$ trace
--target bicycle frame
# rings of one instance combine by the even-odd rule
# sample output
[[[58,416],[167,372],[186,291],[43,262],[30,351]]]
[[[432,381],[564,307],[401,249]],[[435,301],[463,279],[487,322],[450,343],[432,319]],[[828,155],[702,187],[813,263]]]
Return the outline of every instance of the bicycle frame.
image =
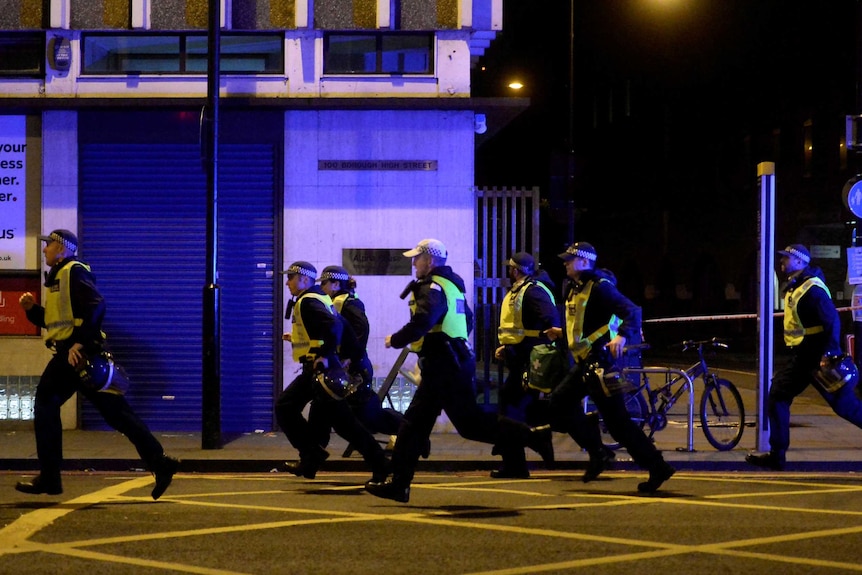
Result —
[[[695,400],[693,380],[689,373],[696,368],[701,370],[701,362],[685,370],[667,367],[646,366],[639,368],[622,368],[622,375],[635,374],[647,375],[652,374],[660,374],[665,376],[665,383],[662,387],[669,387],[678,382],[682,382],[681,386],[674,394],[675,398],[684,389],[688,391],[689,399],[687,417],[687,452],[694,452],[694,424]],[[648,406],[651,412],[655,412],[654,397],[650,397]],[[648,377],[643,387],[649,388]]]

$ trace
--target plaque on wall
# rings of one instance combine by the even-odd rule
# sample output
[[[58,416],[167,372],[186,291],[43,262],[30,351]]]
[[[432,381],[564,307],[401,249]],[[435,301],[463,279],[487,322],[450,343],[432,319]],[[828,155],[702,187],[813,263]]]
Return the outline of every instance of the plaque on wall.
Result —
[[[412,258],[405,257],[403,253],[411,248],[393,249],[378,249],[344,248],[342,252],[343,267],[352,275],[363,276],[391,276],[395,275],[412,276]]]

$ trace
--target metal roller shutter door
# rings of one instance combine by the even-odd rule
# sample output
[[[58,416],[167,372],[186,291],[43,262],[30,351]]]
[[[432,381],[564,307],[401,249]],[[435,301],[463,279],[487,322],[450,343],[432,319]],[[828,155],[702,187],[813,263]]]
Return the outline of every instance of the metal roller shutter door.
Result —
[[[206,276],[206,181],[198,145],[86,143],[81,148],[81,256],[91,265],[109,305],[104,327],[119,362],[126,368],[134,385],[128,397],[136,411],[154,431],[195,431],[201,430],[202,294]],[[231,433],[273,428],[275,343],[273,335],[276,313],[275,286],[281,287],[272,273],[274,257],[274,163],[272,145],[231,145],[221,148],[219,182],[219,283],[221,298],[221,362],[222,430]],[[105,428],[104,422],[88,402],[84,402],[82,426],[89,429]]]

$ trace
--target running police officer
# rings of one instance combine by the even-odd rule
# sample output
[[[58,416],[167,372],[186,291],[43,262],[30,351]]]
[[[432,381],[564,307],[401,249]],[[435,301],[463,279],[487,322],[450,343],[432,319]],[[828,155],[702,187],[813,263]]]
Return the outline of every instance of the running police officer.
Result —
[[[321,289],[331,298],[336,311],[344,320],[339,356],[354,384],[347,401],[357,418],[370,432],[396,436],[402,420],[402,414],[396,410],[383,408],[381,401],[372,388],[373,367],[367,353],[367,344],[370,330],[364,303],[355,294],[356,282],[342,266],[332,265],[325,268],[318,279]],[[321,446],[326,447],[330,434],[329,422],[322,418],[316,404],[312,404],[309,421],[319,436]]]
[[[301,364],[301,372],[279,395],[275,408],[277,422],[290,442],[299,451],[300,461],[285,463],[286,470],[295,475],[313,479],[321,465],[329,456],[302,413],[308,402],[318,403],[317,408],[333,429],[359,451],[372,470],[373,477],[381,480],[386,477],[387,462],[382,449],[368,430],[357,421],[346,401],[337,395],[345,389],[332,389],[328,382],[338,379],[343,372],[337,353],[343,327],[331,299],[314,283],[318,271],[307,261],[296,261],[284,273],[287,277],[286,283],[293,298],[288,305],[286,315],[293,323],[292,332],[284,334],[283,339],[292,343],[293,359]]]
[[[530,352],[534,346],[549,341],[543,332],[552,327],[560,327],[560,320],[552,290],[554,285],[544,271],[537,274],[534,258],[526,252],[517,252],[505,262],[508,276],[512,283],[502,303],[498,331],[499,346],[495,351],[495,357],[505,363],[508,373],[499,391],[498,405],[500,413],[532,425],[547,421],[547,414],[539,413],[545,401],[539,399],[537,390],[525,390],[523,378],[529,366]],[[518,445],[510,445],[506,451],[497,450],[502,457],[502,468],[490,472],[492,478],[526,478],[530,476],[523,447]],[[553,464],[553,445],[548,443],[549,450],[541,453],[547,464]]]
[[[593,400],[612,436],[625,447],[639,466],[649,470],[649,479],[637,485],[640,492],[654,492],[675,472],[645,434],[631,419],[625,406],[623,389],[611,389],[602,373],[610,373],[622,358],[627,343],[638,344],[641,338],[641,309],[619,292],[613,274],[608,270],[595,268],[598,253],[588,242],[577,242],[558,256],[564,260],[569,283],[566,293],[566,329],[552,328],[547,332],[551,339],[564,337],[576,366],[551,393],[550,404],[552,429],[568,433],[590,454],[590,461],[583,478],[584,483],[595,479],[613,458],[613,453],[602,445],[597,423],[584,414],[580,404],[586,393]]]
[[[83,394],[96,408],[108,424],[128,438],[155,477],[155,485],[150,496],[156,500],[165,492],[178,468],[178,461],[166,455],[162,446],[145,424],[134,412],[123,394],[110,388],[100,390],[84,384],[79,371],[89,357],[97,356],[104,351],[105,341],[101,327],[106,309],[105,300],[97,288],[90,267],[76,257],[78,242],[76,235],[69,230],[59,229],[39,238],[47,243],[42,250],[46,263],[50,268],[45,280],[46,296],[44,306],[37,304],[32,293],[25,293],[18,299],[28,318],[35,325],[43,328],[45,344],[55,352],[47,365],[37,386],[34,409],[34,423],[40,474],[30,481],[17,483],[16,489],[24,493],[57,495],[63,492],[61,479],[62,443],[61,406],[76,392]]]
[[[441,411],[445,411],[458,432],[464,438],[505,447],[509,441],[524,443],[533,439],[550,440],[550,429],[531,429],[524,424],[486,412],[477,403],[474,383],[475,359],[467,341],[472,325],[472,312],[466,301],[464,280],[446,264],[447,250],[443,243],[435,239],[424,239],[413,249],[403,253],[412,258],[416,276],[401,297],[410,296],[411,319],[399,330],[385,338],[385,347],[402,348],[409,345],[419,356],[421,382],[405,414],[392,455],[393,477],[386,481],[369,481],[365,489],[375,496],[406,503],[409,499],[410,487],[418,459]]]
[[[790,407],[794,399],[812,383],[836,414],[862,429],[862,401],[855,393],[858,380],[858,372],[851,358],[840,356],[840,320],[820,267],[810,265],[811,257],[807,248],[800,244],[793,244],[780,251],[780,267],[787,281],[784,291],[784,342],[791,350],[792,356],[788,364],[774,374],[768,397],[767,408],[770,430],[770,451],[763,453],[749,453],[745,460],[753,465],[774,470],[784,470],[790,439]]]

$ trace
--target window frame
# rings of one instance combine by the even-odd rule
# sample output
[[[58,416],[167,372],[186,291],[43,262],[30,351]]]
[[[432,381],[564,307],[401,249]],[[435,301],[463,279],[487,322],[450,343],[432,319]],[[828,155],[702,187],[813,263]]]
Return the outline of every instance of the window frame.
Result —
[[[195,63],[208,58],[208,42],[201,52],[194,50],[197,44],[189,41],[196,40],[208,41],[206,32],[110,32],[82,32],[81,39],[81,77],[103,76],[206,76],[207,72],[206,65],[201,70]],[[220,76],[238,75],[271,76],[283,76],[285,72],[284,34],[268,32],[221,32],[221,46]],[[171,69],[138,69],[126,67],[121,63],[111,67],[105,67],[95,70],[87,62],[87,52],[96,48],[87,41],[98,38],[132,38],[137,40],[156,39],[177,39],[176,53],[171,52],[153,53],[148,55],[145,51],[125,53],[118,56],[127,60],[145,60],[150,57],[154,61],[163,55],[170,55],[169,60],[176,62],[176,67]],[[239,53],[225,53],[226,41],[229,47],[231,38],[269,38],[278,44],[278,52],[252,52],[245,56]],[[230,62],[252,61],[255,57],[264,61],[263,69],[243,68],[232,69]],[[266,61],[274,57],[276,61],[273,65]]]
[[[436,44],[434,32],[352,31],[326,31],[323,35],[323,76],[364,76],[401,77],[405,76],[414,77],[433,77],[435,73],[436,53]],[[345,67],[333,69],[331,65],[332,43],[334,39],[349,39],[352,38],[374,40],[375,46],[374,53],[375,57],[374,70],[370,71],[365,67],[360,70],[352,70]],[[399,52],[385,47],[384,43],[400,38],[417,38],[426,40],[427,67],[422,71],[390,70],[385,63],[386,54]]]
[[[47,71],[46,63],[47,45],[47,39],[45,31],[3,31],[0,35],[0,46],[9,46],[9,53],[18,58],[25,55],[33,57],[34,67],[27,69],[0,68],[0,79],[29,78],[45,79]],[[33,50],[28,55],[27,50]],[[4,60],[0,58],[0,64]]]

